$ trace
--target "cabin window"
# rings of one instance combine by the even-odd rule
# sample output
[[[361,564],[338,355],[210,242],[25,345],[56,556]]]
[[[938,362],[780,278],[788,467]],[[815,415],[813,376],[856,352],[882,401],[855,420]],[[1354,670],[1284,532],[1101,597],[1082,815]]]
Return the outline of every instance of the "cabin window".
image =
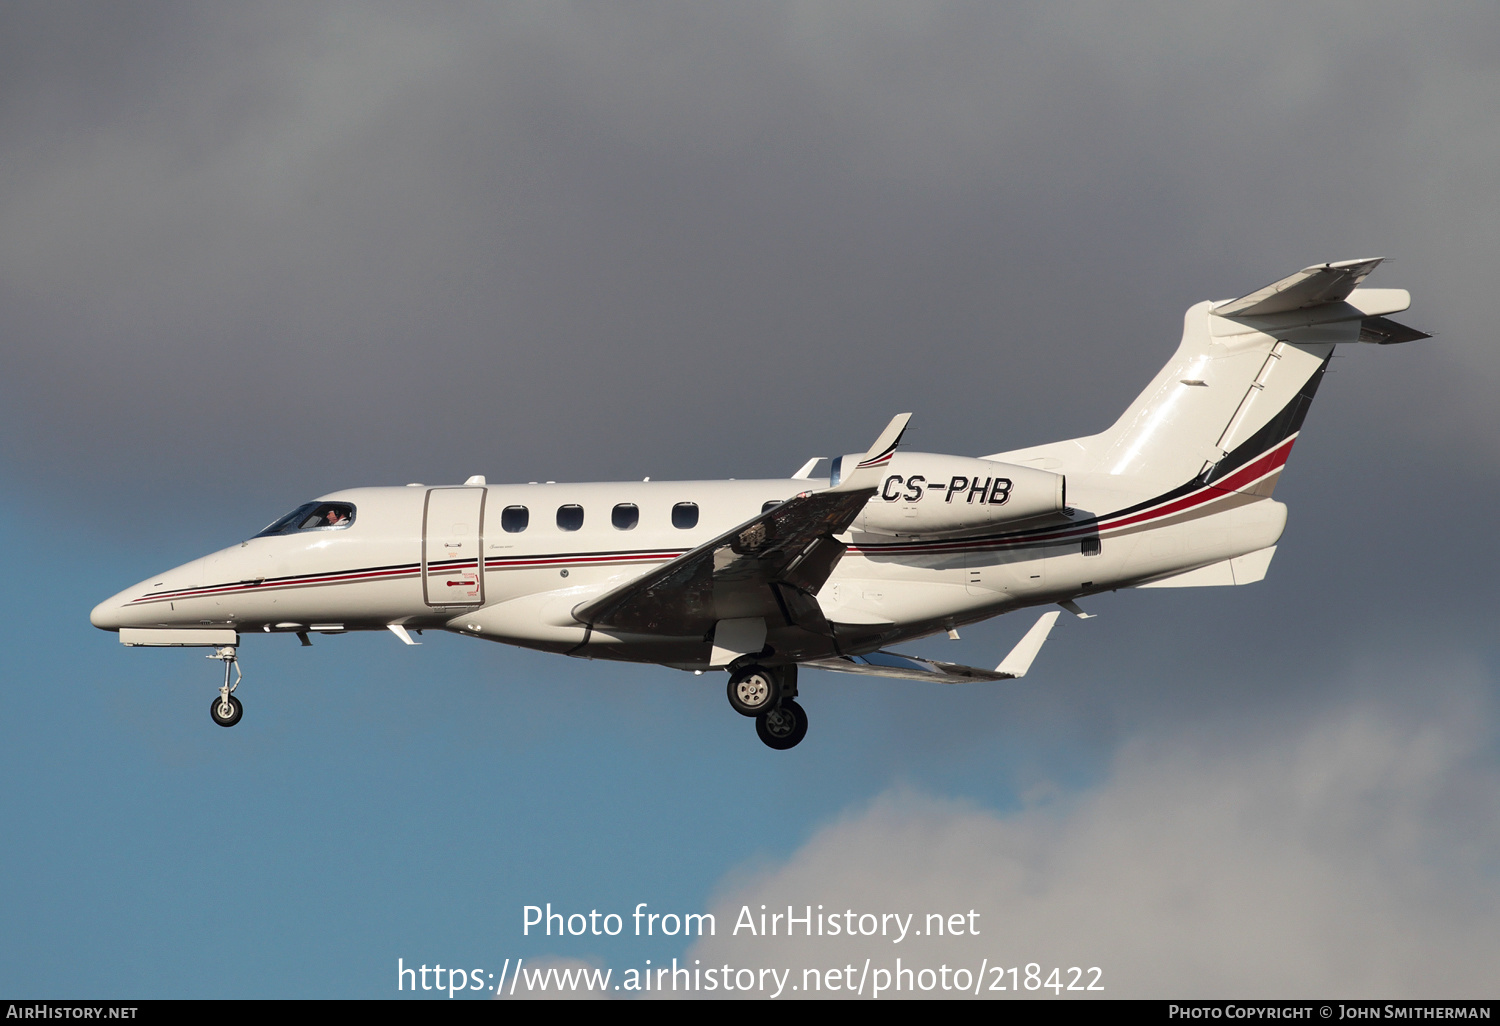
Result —
[[[277,520],[257,534],[256,537],[283,535],[318,529],[341,529],[349,527],[355,520],[355,508],[351,503],[311,502],[304,504]]]
[[[556,521],[559,529],[565,531],[575,531],[580,529],[584,522],[584,509],[581,505],[569,504],[558,507]]]
[[[762,504],[762,513],[767,512],[781,504],[785,500],[769,500]]]
[[[501,516],[501,524],[502,530],[508,533],[519,533],[525,531],[529,523],[529,510],[526,506],[518,505],[504,507]]]
[[[671,517],[673,526],[680,529],[690,529],[696,527],[699,519],[699,508],[696,503],[688,502],[681,502],[673,506]]]
[[[637,504],[627,503],[622,503],[614,506],[611,518],[613,526],[619,530],[633,530],[639,523],[639,510]]]
[[[1102,549],[1101,544],[1101,540],[1097,536],[1081,539],[1081,551],[1083,556],[1096,556],[1100,555]]]

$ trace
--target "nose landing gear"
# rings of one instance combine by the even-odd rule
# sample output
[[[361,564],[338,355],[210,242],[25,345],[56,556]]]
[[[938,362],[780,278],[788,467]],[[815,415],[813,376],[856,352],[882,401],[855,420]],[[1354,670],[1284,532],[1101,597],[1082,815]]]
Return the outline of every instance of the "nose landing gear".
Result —
[[[242,679],[243,675],[238,666],[236,650],[235,646],[224,646],[217,649],[206,658],[224,661],[224,681],[219,690],[219,694],[211,704],[211,716],[215,723],[223,727],[231,727],[239,722],[243,714],[242,703],[232,694]],[[231,674],[234,678],[231,683]]]

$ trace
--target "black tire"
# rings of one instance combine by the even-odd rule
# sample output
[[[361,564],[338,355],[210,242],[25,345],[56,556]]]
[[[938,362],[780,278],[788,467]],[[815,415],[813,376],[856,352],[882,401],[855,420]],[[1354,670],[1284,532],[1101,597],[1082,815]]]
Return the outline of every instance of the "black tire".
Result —
[[[779,677],[763,666],[752,665],[730,674],[727,690],[728,701],[739,714],[749,717],[756,717],[777,707],[780,696]]]
[[[794,747],[802,741],[806,734],[808,726],[808,717],[800,705],[794,700],[783,700],[777,708],[757,717],[756,722],[757,735],[768,747],[778,750],[786,750]]]
[[[231,711],[229,716],[225,717],[221,715],[221,697],[215,696],[211,704],[211,716],[215,723],[223,727],[231,727],[239,722],[243,714],[243,708],[241,703],[235,696],[229,695],[228,701]]]

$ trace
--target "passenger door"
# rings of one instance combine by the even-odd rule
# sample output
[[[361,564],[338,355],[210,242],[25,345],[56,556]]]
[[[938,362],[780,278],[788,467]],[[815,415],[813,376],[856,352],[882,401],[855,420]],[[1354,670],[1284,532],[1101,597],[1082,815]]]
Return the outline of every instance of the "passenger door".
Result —
[[[428,605],[439,608],[472,607],[483,603],[482,543],[481,528],[487,489],[483,487],[438,487],[429,489],[426,499],[423,522],[422,567],[424,598]]]

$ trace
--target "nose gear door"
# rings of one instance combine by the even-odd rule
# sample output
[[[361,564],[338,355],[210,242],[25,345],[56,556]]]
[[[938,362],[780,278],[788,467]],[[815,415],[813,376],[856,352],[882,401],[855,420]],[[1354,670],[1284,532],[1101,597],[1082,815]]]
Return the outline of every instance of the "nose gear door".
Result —
[[[480,533],[487,490],[483,487],[437,487],[428,490],[423,517],[422,570],[424,598],[429,606],[440,608],[472,607],[483,603],[482,540]]]

